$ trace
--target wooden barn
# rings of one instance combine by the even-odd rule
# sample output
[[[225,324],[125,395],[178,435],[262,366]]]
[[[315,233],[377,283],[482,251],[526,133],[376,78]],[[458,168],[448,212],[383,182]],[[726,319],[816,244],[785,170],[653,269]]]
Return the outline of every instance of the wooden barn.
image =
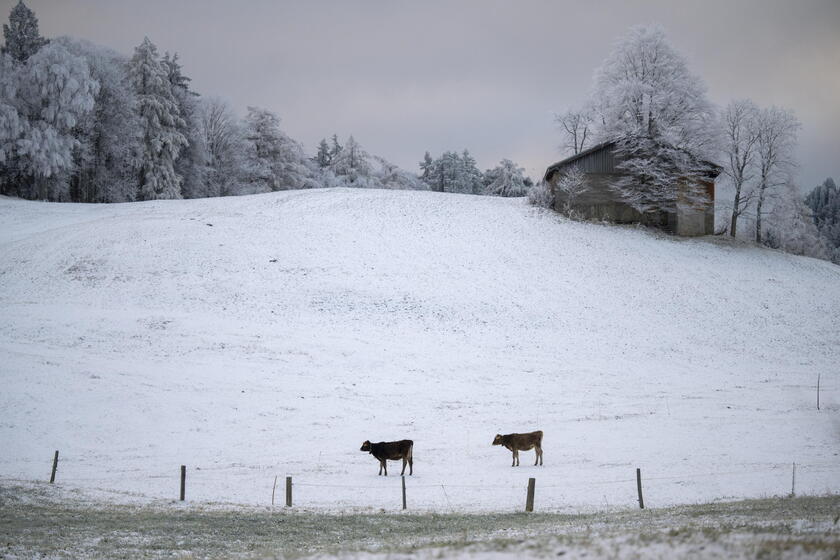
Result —
[[[565,172],[576,166],[585,176],[585,190],[574,198],[570,208],[587,219],[605,220],[620,223],[639,223],[656,227],[678,236],[696,236],[714,234],[714,221],[715,179],[721,171],[720,167],[709,163],[706,178],[700,182],[709,199],[702,204],[688,203],[683,196],[681,201],[679,186],[677,192],[676,210],[667,212],[640,213],[623,201],[610,186],[623,172],[616,166],[620,162],[615,152],[615,143],[607,142],[595,146],[550,166],[545,173],[544,180],[549,187],[553,197],[555,211],[564,208],[568,201],[561,190],[556,188],[558,182]]]

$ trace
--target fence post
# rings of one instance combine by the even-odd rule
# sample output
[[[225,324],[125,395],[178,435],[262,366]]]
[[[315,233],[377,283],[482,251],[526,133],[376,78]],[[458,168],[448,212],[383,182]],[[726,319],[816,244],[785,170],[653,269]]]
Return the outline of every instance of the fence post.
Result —
[[[181,465],[180,470],[180,501],[185,501],[185,489],[186,469],[186,465]]]
[[[792,480],[791,497],[795,497],[795,485],[796,469],[796,465],[794,461],[792,469]]]
[[[535,478],[529,478],[528,483],[525,512],[533,512],[534,503],[535,483]]]
[[[286,480],[286,507],[292,507],[292,477],[287,475]]]
[[[56,450],[54,455],[54,459],[52,467],[51,475],[50,480],[50,484],[53,484],[55,480],[56,473],[59,454],[59,450]]]
[[[406,496],[406,488],[405,479],[404,475],[401,476],[402,482],[402,509],[405,510],[407,509]]]
[[[640,509],[644,509],[644,505],[641,480],[640,468],[637,468],[636,471],[637,486],[638,496],[639,505]]]
[[[816,402],[818,412],[820,409],[820,379],[821,375],[822,374],[818,373],[817,390],[817,402]]]

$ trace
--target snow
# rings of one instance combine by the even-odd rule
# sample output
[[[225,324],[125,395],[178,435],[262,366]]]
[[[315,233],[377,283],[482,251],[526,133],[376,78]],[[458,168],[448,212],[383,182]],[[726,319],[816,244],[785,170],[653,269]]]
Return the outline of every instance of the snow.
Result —
[[[61,453],[56,483],[118,501],[178,499],[179,465],[186,464],[188,501],[267,505],[277,475],[277,503],[283,503],[283,477],[293,475],[295,506],[316,510],[400,509],[399,463],[389,463],[389,477],[378,477],[376,460],[358,450],[363,440],[414,439],[415,474],[406,480],[410,510],[510,511],[523,509],[527,479],[535,476],[537,510],[579,511],[636,505],[635,468],[641,468],[647,507],[789,493],[793,463],[797,462],[796,493],[836,492],[840,474],[837,445],[840,404],[840,268],[829,263],[713,238],[678,239],[635,228],[572,222],[514,199],[420,192],[349,189],[323,189],[227,198],[102,205],[60,205],[0,198],[0,481],[48,479],[54,449]],[[545,467],[532,467],[533,452],[521,452],[521,467],[510,468],[510,452],[490,445],[495,434],[543,429]],[[815,407],[817,375],[821,376],[821,411]]]

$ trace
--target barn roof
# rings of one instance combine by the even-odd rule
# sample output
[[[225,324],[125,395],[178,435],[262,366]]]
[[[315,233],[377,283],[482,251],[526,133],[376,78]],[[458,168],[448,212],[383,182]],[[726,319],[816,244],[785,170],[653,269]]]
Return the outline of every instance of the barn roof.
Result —
[[[614,141],[607,141],[598,144],[551,165],[547,169],[543,179],[546,182],[550,180],[554,173],[575,162],[594,153],[612,148],[617,143]],[[713,179],[717,177],[723,170],[722,167],[712,162],[703,160],[701,163],[705,164],[708,168],[708,175]]]
[[[582,158],[599,151],[606,149],[615,145],[615,141],[606,141],[587,149],[549,166],[544,176],[544,181],[549,181],[555,172],[577,161]]]

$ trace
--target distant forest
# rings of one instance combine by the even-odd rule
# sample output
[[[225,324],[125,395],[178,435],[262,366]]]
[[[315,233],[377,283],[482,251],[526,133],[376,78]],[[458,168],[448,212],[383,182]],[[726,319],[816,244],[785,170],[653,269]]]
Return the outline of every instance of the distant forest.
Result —
[[[130,58],[84,40],[66,37],[46,39],[39,34],[37,16],[21,1],[13,8],[4,30],[0,78],[0,193],[46,201],[111,202],[226,196],[318,187],[355,187],[422,190],[523,197],[532,183],[517,164],[505,159],[496,168],[481,172],[469,152],[446,152],[434,159],[428,152],[420,163],[422,175],[406,172],[383,158],[369,154],[352,135],[341,142],[337,135],[321,141],[313,157],[281,129],[281,117],[265,109],[250,106],[242,119],[223,100],[193,92],[177,54],[163,53],[146,37]]]

